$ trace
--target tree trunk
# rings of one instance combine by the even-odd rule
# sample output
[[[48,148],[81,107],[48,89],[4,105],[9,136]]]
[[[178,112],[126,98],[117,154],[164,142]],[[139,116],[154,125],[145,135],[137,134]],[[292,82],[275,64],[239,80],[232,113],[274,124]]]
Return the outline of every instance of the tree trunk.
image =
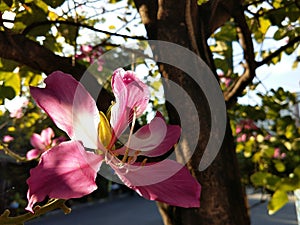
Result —
[[[191,109],[187,106],[185,112],[189,118],[188,122],[192,127],[195,122],[200,122],[201,129],[196,150],[187,165],[191,172],[198,180],[202,186],[202,192],[200,200],[201,208],[192,208],[188,209],[176,207],[161,203],[157,203],[165,225],[243,225],[250,224],[245,196],[241,185],[238,165],[235,153],[235,148],[231,130],[228,122],[224,140],[219,153],[211,165],[206,170],[199,172],[198,166],[206,146],[211,129],[211,125],[210,110],[206,99],[200,87],[188,76],[182,71],[170,65],[160,64],[160,70],[164,78],[170,79],[180,85],[188,94],[195,104],[198,115],[193,114]],[[204,15],[199,16],[197,1],[184,0],[173,0],[145,1],[135,0],[148,33],[149,39],[154,39],[166,41],[178,44],[191,50],[197,54],[215,71],[211,53],[206,43],[207,34],[209,33],[205,27],[207,24],[207,20],[204,24]],[[176,156],[184,155],[188,152],[192,151],[189,146],[189,142],[182,141]],[[180,119],[174,110],[168,110],[171,123],[180,124]],[[182,140],[189,140],[189,134],[183,134]],[[168,92],[168,81],[165,84],[165,93],[167,98]],[[179,98],[180,104],[184,106],[187,104],[184,100]],[[155,49],[155,54],[160,54],[160,49]],[[198,71],[199,77],[202,71]],[[173,57],[178,57],[179,53]],[[168,109],[172,108],[169,104]]]

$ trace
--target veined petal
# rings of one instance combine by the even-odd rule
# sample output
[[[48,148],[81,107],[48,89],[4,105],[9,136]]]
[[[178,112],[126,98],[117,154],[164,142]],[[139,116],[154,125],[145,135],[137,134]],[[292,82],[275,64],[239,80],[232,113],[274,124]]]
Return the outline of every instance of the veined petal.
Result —
[[[181,130],[180,126],[174,125],[167,125],[161,114],[158,112],[155,118],[148,124],[139,129],[131,138],[129,145],[125,144],[125,146],[120,149],[114,151],[119,154],[124,154],[126,148],[129,148],[129,155],[132,156],[137,150],[141,151],[139,155],[146,155],[144,156],[154,157],[162,155],[169,151],[177,142],[181,134]]]
[[[37,134],[38,133],[33,133],[30,139],[30,141],[31,145],[37,149],[41,150],[45,150],[45,146],[46,147],[43,141],[43,137],[42,139],[41,135]]]
[[[112,88],[117,102],[113,106],[111,110],[111,117],[110,122],[116,136],[118,137],[128,126],[128,125],[132,120],[133,111],[135,111],[137,117],[143,114],[146,108],[149,101],[150,92],[147,86],[141,81],[136,77],[133,71],[125,71],[121,68],[114,71],[112,78]]]
[[[40,161],[37,167],[36,167],[30,171],[30,176],[27,182],[29,189],[27,193],[28,203],[26,210],[33,212],[33,205],[37,202],[43,201],[45,197],[65,199],[74,198],[78,198],[88,194],[98,188],[94,182],[102,161],[102,157],[91,152],[86,152],[81,142],[77,141],[67,141],[56,146],[42,154]]]
[[[43,130],[42,129],[41,135],[41,139],[42,137],[43,142],[46,146],[50,146],[50,145],[52,141],[52,137],[53,139],[55,135],[53,130],[51,130],[53,129],[49,127],[47,128]]]
[[[26,153],[26,158],[27,160],[31,160],[39,157],[39,156],[42,152],[42,150],[38,149],[33,149],[29,151]]]
[[[172,160],[165,160],[159,163],[144,166],[139,169],[133,169],[137,166],[130,166],[125,173],[119,169],[115,170],[118,175],[125,185],[131,188],[146,199],[160,201],[171,205],[183,207],[187,208],[192,207],[200,207],[200,199],[201,187],[197,180],[190,174],[186,167]]]
[[[84,146],[95,150],[98,146],[98,134],[97,130],[99,122],[99,116],[95,101],[81,84],[70,75],[59,71],[51,73],[45,80],[46,86],[45,88],[30,87],[31,94],[36,102],[52,119],[58,127],[67,133],[72,140],[79,140],[83,142]]]

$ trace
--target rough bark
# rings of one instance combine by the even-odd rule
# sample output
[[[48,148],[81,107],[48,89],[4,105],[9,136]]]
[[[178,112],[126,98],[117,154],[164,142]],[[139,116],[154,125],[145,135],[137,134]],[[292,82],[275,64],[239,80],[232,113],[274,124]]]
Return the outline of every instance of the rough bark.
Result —
[[[193,100],[197,108],[198,115],[189,114],[191,111],[186,107],[186,112],[189,116],[191,126],[196,119],[200,118],[201,130],[196,150],[193,156],[187,165],[191,172],[198,180],[202,185],[201,208],[186,209],[165,204],[157,203],[165,225],[229,225],[237,225],[250,224],[245,196],[240,181],[239,171],[235,153],[235,149],[231,129],[227,126],[226,133],[222,147],[217,157],[211,165],[205,171],[199,172],[198,167],[199,163],[208,140],[208,135],[210,132],[210,118],[209,108],[205,97],[198,85],[181,71],[169,65],[160,64],[160,69],[164,77],[176,82],[186,91]],[[169,0],[149,1],[136,0],[136,4],[139,9],[143,6],[143,11],[149,13],[141,13],[142,17],[149,16],[143,19],[147,24],[149,38],[154,39],[167,41],[175,43],[190,49],[202,57],[203,60],[214,70],[211,53],[206,43],[206,39],[211,32],[228,17],[228,10],[223,15],[217,13],[219,6],[212,3],[221,1],[212,1],[209,6],[198,8],[196,2],[188,0],[184,1],[180,0],[174,1]],[[169,110],[171,123],[179,123],[179,118]],[[188,143],[179,147],[180,151],[178,155],[190,150]],[[209,14],[209,7],[215,10],[216,21],[209,17],[204,16]],[[165,88],[166,96],[168,93],[168,83],[166,83]],[[149,12],[157,7],[157,13]],[[188,140],[187,134],[181,138]],[[206,26],[208,21],[210,21],[210,26]],[[156,53],[159,54],[158,48]],[[181,104],[185,104],[184,100]]]

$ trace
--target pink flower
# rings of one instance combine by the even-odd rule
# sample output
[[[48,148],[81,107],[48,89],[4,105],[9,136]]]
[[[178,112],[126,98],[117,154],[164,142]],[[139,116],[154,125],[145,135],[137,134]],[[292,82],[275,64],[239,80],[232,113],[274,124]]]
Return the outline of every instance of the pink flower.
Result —
[[[280,148],[275,148],[274,151],[273,158],[278,159],[284,159],[286,157],[286,153],[281,153]]]
[[[33,133],[30,140],[31,145],[35,148],[27,152],[26,157],[29,160],[31,160],[39,157],[42,153],[61,142],[64,141],[64,138],[62,137],[54,139],[53,139],[55,135],[52,129],[50,127],[43,130],[42,130],[41,134]]]
[[[10,112],[10,117],[13,118],[20,119],[23,115],[23,109],[21,108],[19,108]]]
[[[103,59],[100,58],[101,55],[103,55],[103,51],[101,47],[94,47],[90,45],[82,45],[80,48],[81,54],[77,55],[76,56],[77,59],[80,59],[89,63],[92,64],[95,62],[98,64],[98,68],[97,69],[98,71],[102,71],[104,62]]]
[[[219,77],[221,82],[224,83],[226,88],[228,88],[232,82],[232,79],[228,77],[225,76],[223,72],[224,71],[219,71],[218,74]]]
[[[240,135],[242,136],[237,137],[237,142],[245,142],[247,139],[247,135],[245,134]]]
[[[13,118],[20,119],[23,115],[23,108],[27,106],[29,102],[28,99],[22,99],[21,104],[18,105],[17,108],[16,108],[11,111],[10,112],[10,117]]]
[[[13,137],[9,135],[6,135],[4,136],[2,141],[6,143],[8,143],[14,140],[14,137]]]
[[[240,121],[236,126],[236,134],[240,134],[243,131],[247,131],[247,132],[255,130],[258,130],[258,128],[254,122],[253,120],[249,119],[244,119]],[[243,134],[237,138],[238,143],[239,142],[243,142],[246,141],[247,137],[247,135],[245,134]]]
[[[50,116],[57,126],[68,134],[71,140],[60,144],[43,153],[40,162],[37,167],[31,170],[31,176],[27,181],[29,188],[27,195],[29,203],[26,209],[32,212],[34,203],[42,201],[45,197],[67,199],[81,197],[90,193],[96,189],[95,178],[100,167],[103,162],[110,166],[123,183],[147,199],[161,201],[172,205],[184,207],[199,207],[201,187],[184,166],[172,160],[167,159],[157,163],[137,162],[137,155],[152,157],[162,155],[170,150],[180,137],[181,130],[179,126],[166,124],[160,113],[148,124],[142,127],[133,133],[134,125],[136,118],[143,114],[149,100],[149,91],[146,85],[136,78],[133,72],[119,69],[114,72],[112,79],[112,89],[116,98],[115,102],[111,109],[110,122],[102,112],[99,113],[94,100],[81,84],[76,81],[72,76],[61,72],[54,72],[45,79],[46,88],[31,87],[31,93],[37,104]],[[85,151],[86,147],[90,151]]]
[[[238,134],[242,132],[242,127],[239,125],[237,125],[236,128],[236,134]]]

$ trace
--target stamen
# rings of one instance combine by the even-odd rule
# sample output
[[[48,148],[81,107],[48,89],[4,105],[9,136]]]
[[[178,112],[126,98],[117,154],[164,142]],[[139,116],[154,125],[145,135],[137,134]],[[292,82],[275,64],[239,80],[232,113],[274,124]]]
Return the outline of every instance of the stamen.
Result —
[[[146,163],[148,159],[146,158],[142,161],[141,166],[145,166]]]
[[[97,155],[103,155],[104,153],[102,150],[98,149],[96,149],[95,152]]]
[[[127,162],[130,164],[136,163],[134,162],[137,160],[138,154],[142,151],[139,150],[137,151],[135,151],[134,155],[129,157],[129,158]]]
[[[129,156],[127,162],[127,163],[131,164],[134,158],[133,156]]]
[[[131,137],[133,133],[134,128],[136,119],[136,108],[134,108],[133,113],[132,125],[130,131],[128,141],[128,145],[126,146],[125,153],[122,159],[122,162],[125,163],[128,157],[129,151],[129,147],[131,139]]]

